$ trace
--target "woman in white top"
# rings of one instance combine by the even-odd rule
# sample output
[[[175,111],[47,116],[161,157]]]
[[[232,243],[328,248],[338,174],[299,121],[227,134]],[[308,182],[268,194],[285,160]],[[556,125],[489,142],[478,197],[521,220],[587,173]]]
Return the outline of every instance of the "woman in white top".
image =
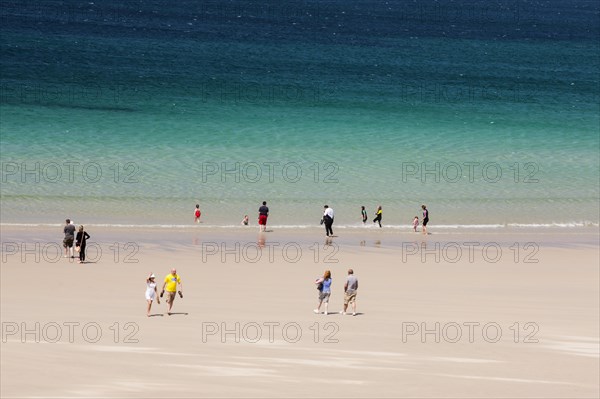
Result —
[[[148,304],[147,309],[147,315],[149,318],[152,304],[153,300],[156,299],[157,303],[160,304],[160,300],[157,295],[157,291],[155,279],[155,275],[151,274],[146,281],[147,286],[145,296]]]

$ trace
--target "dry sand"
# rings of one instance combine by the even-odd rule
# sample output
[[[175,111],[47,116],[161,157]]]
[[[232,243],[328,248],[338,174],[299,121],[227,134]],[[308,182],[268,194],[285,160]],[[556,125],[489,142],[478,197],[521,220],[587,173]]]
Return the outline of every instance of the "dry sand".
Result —
[[[1,397],[516,397],[599,397],[599,257],[596,231],[568,243],[560,237],[529,232],[514,236],[491,233],[486,235],[434,234],[427,237],[372,230],[343,232],[328,247],[320,230],[302,232],[282,231],[267,232],[261,259],[256,261],[258,237],[255,229],[235,232],[140,230],[89,228],[91,236],[88,258],[93,261],[82,265],[56,255],[62,229],[2,227],[1,302],[2,340],[1,363]],[[350,266],[359,279],[358,316],[313,314],[318,294],[313,282],[326,268],[332,271],[333,281],[330,311],[337,312],[342,308],[344,279]],[[154,317],[145,317],[145,277],[153,271],[160,282],[173,266],[182,277],[184,298],[176,298],[173,315],[167,316],[165,303],[153,304]],[[481,252],[483,243],[501,243],[502,255],[494,256],[495,246],[489,244],[487,258]],[[474,248],[471,262],[466,243],[478,238],[481,245]],[[421,260],[422,241],[430,251]],[[509,248],[511,242],[518,242],[520,250]],[[538,247],[524,248],[526,242],[534,242]],[[464,250],[457,259],[456,244]]]

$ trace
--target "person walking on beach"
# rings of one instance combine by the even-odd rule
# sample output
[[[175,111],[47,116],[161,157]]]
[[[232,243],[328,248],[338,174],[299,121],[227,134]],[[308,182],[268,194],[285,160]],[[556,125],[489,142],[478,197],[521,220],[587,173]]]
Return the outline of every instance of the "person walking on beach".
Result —
[[[382,227],[381,223],[382,217],[382,207],[383,206],[379,205],[376,211],[376,216],[373,221],[373,223],[379,222],[378,223],[380,228]]]
[[[160,304],[160,300],[157,295],[157,291],[155,279],[155,274],[151,273],[146,280],[146,288],[145,297],[147,301],[147,316],[150,316],[151,307],[154,299],[156,299],[158,305]]]
[[[79,252],[79,263],[81,264],[85,262],[85,257],[86,243],[90,236],[85,230],[84,232],[84,226],[80,224],[78,232],[76,236],[76,246]]]
[[[199,203],[198,205],[197,203],[194,211],[195,223],[200,223],[201,212],[199,207]]]
[[[423,211],[422,230],[423,234],[426,235],[427,233],[427,229],[426,227],[429,221],[429,213],[427,208],[426,205],[422,205],[421,207]]]
[[[318,298],[319,302],[317,307],[314,311],[314,313],[318,314],[320,313],[320,309],[323,303],[325,303],[325,309],[324,314],[327,315],[328,313],[328,306],[331,290],[331,282],[332,284],[331,274],[330,270],[325,270],[323,277],[316,279],[315,283],[319,292]]]
[[[182,285],[181,280],[177,273],[175,268],[173,268],[170,273],[165,277],[161,292],[160,297],[162,297],[166,290],[167,293],[168,315],[171,315],[171,311],[175,298],[177,291],[177,287],[179,284],[179,291],[178,291],[180,298],[183,298],[182,291]]]
[[[324,208],[323,221],[325,225],[326,232],[326,236],[333,236],[332,223],[333,225],[334,217],[334,210],[327,205],[324,205]]]
[[[69,257],[73,258],[73,247],[74,235],[77,228],[72,224],[70,219],[66,219],[66,224],[63,230],[64,233],[63,246],[65,250],[65,258]]]
[[[261,206],[258,211],[259,213],[258,221],[259,227],[259,231],[263,232],[266,231],[266,226],[269,212],[269,208],[266,206],[268,202],[264,201],[263,201]]]
[[[361,215],[363,223],[365,225],[368,218],[367,211],[366,212],[365,206],[361,206]]]
[[[353,269],[349,269],[347,279],[344,288],[345,293],[344,298],[344,304],[343,311],[339,313],[345,316],[349,303],[352,307],[352,315],[355,316],[356,314],[356,295],[358,287],[358,279],[354,274]]]

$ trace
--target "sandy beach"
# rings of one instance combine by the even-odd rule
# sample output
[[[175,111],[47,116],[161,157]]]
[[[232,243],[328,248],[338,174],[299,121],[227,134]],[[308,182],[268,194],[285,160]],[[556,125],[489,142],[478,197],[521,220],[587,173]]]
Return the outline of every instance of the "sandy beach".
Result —
[[[599,285],[597,231],[581,232],[570,242],[556,233],[514,232],[414,235],[367,230],[341,232],[328,243],[321,229],[301,232],[275,230],[259,236],[255,228],[237,231],[213,232],[206,229],[174,231],[91,228],[87,264],[57,256],[61,228],[2,227],[1,306],[2,330],[1,397],[509,397],[599,397]],[[145,277],[153,271],[159,284],[174,266],[182,278],[184,299],[176,299],[171,317],[166,314],[166,303],[152,305],[153,317],[145,317]],[[314,314],[318,292],[312,282],[329,268],[333,278],[330,315]],[[340,315],[347,268],[352,267],[359,280],[356,316]]]
[[[72,1],[1,1],[0,21],[0,398],[600,398],[600,45],[600,1],[363,1],[231,1]],[[154,273],[159,292],[173,267],[182,280],[181,295],[169,312],[166,295],[147,312],[147,277]],[[72,231],[89,234],[85,263],[63,253]],[[358,280],[357,313],[342,314],[349,268]],[[319,281],[327,272],[332,276],[330,303],[318,311]],[[260,234],[257,222],[268,215],[266,232]],[[331,222],[334,237],[325,237]]]

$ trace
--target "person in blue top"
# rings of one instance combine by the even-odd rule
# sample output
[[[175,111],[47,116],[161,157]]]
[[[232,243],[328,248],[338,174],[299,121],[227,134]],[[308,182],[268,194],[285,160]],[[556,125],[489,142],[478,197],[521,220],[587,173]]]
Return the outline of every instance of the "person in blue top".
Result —
[[[325,303],[325,309],[324,314],[327,315],[328,313],[328,307],[329,299],[331,292],[331,286],[332,282],[330,270],[325,270],[323,277],[316,279],[315,283],[319,292],[319,301],[318,305],[316,309],[314,309],[314,313],[319,314],[320,310],[322,304]]]

